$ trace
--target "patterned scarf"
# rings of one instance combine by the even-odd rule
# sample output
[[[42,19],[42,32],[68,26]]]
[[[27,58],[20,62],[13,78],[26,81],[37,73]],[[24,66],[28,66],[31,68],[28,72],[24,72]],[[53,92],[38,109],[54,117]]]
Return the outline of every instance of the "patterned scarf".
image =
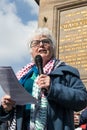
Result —
[[[41,92],[41,91],[36,83],[37,77],[33,85],[33,90],[32,95],[36,98],[38,99],[38,104],[34,105],[36,104],[31,104],[31,115],[30,126],[30,130],[44,130],[45,125],[46,127],[46,122],[47,118],[46,120],[47,116],[47,104],[48,104],[46,96],[42,93]]]
[[[30,130],[45,130],[46,129],[47,117],[47,108],[48,102],[46,96],[45,97],[44,93],[42,93],[40,88],[39,87],[36,83],[36,82],[38,78],[38,76],[34,82],[33,86],[33,90],[32,94],[37,100],[38,98],[38,104],[37,105],[33,104],[31,106],[31,115],[30,126]],[[54,66],[55,60],[53,60],[49,62],[44,68],[44,73],[49,74],[52,70]]]
[[[19,71],[18,71],[16,75],[18,79],[19,80],[25,76],[27,76],[25,75],[29,73],[27,72],[31,73],[29,72],[33,69],[32,68],[35,64],[33,62],[28,64]],[[44,73],[45,74],[49,74],[52,69],[54,65],[54,63],[56,59],[51,59],[45,66],[43,69]]]
[[[42,93],[41,92],[41,91],[37,84],[36,85],[36,81],[38,77],[37,77],[35,81],[34,81],[32,93],[33,96],[38,99],[38,103],[37,105],[31,104],[31,112],[30,116],[31,114],[30,125],[30,130],[44,130],[46,126],[47,118],[47,106],[48,102],[46,96]],[[24,79],[22,78],[26,76],[24,75],[29,75],[27,74],[31,72],[33,67],[35,64],[31,63],[29,64],[20,71],[17,74],[18,79],[21,80],[21,78]],[[54,66],[55,60],[56,59],[53,59],[51,60],[47,63],[43,69],[44,73],[45,74],[49,74],[52,70]]]
[[[16,130],[16,108],[14,108],[14,116],[12,121],[8,121],[8,130]]]

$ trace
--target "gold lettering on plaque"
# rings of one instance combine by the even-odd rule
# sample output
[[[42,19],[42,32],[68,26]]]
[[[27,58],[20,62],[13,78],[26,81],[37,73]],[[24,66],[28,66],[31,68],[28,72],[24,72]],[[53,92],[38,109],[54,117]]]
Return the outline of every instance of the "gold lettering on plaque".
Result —
[[[81,19],[79,20],[70,22],[70,21],[60,26],[62,30],[63,28],[65,31],[69,30],[73,29],[72,30],[77,28],[81,28],[81,26],[83,26],[87,25],[87,19]]]
[[[83,6],[83,7],[76,8],[68,10],[67,10],[60,12],[60,29],[59,46],[59,57],[60,59],[65,61],[71,65],[77,67],[79,70],[82,77],[83,79],[86,75],[87,78],[87,6]]]

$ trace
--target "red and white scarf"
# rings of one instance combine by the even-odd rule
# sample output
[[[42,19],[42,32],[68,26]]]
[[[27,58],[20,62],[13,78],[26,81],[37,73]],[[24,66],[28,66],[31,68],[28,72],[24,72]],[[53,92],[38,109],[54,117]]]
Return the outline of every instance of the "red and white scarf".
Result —
[[[33,61],[32,63],[30,63],[25,66],[19,71],[18,71],[16,75],[18,79],[19,80],[30,71],[35,64],[34,63]],[[53,67],[54,67],[55,59],[51,59],[45,66],[43,69],[44,73],[45,74],[49,74]]]

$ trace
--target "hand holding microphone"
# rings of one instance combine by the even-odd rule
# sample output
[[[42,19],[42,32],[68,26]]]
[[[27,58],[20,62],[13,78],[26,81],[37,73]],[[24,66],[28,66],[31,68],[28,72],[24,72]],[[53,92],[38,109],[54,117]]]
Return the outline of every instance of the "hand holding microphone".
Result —
[[[43,74],[43,60],[41,56],[39,55],[38,54],[35,58],[35,63],[38,69],[40,77],[39,75],[38,84],[39,85],[42,87],[41,90],[44,94],[45,95],[47,95],[47,92],[50,80],[49,76],[45,75],[40,75]],[[46,88],[47,88],[47,89],[46,90]]]

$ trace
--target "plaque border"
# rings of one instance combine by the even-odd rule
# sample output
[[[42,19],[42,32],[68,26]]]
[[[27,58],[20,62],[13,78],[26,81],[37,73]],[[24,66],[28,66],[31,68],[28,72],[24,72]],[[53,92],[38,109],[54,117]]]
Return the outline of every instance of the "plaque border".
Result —
[[[56,41],[56,57],[59,58],[59,46],[60,42],[59,44],[60,36],[60,16],[62,11],[65,11],[78,8],[80,7],[84,7],[87,6],[87,0],[81,1],[78,0],[73,2],[68,2],[64,4],[65,3],[63,3],[59,5],[55,5],[53,8],[53,33],[55,37]],[[82,78],[84,77],[81,77],[84,83],[85,85],[86,83],[85,87],[87,84],[87,78],[86,77]]]
[[[63,11],[67,11],[68,10],[77,8],[87,6],[87,0],[83,1],[80,1],[79,0],[72,2],[68,2],[64,4],[56,5],[54,6],[53,11],[53,33],[55,37],[56,41],[56,57],[59,58],[59,46],[60,32],[60,13]]]

